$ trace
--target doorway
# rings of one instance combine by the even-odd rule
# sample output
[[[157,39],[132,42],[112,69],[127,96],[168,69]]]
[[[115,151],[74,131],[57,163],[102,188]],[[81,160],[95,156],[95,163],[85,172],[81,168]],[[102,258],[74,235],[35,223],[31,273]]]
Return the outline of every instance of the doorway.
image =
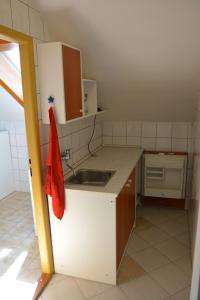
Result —
[[[42,274],[38,283],[36,281],[34,289],[36,291],[35,296],[35,300],[39,294],[41,289],[47,284],[54,270],[53,265],[50,234],[47,204],[42,179],[42,173],[38,124],[35,76],[34,66],[33,45],[32,38],[23,34],[7,28],[3,26],[0,26],[0,39],[9,42],[19,45],[19,51],[20,55],[22,80],[24,120],[24,127],[23,131],[26,131],[27,143],[27,154],[26,167],[32,171],[29,172],[31,179],[31,185],[29,185],[27,180],[25,180],[25,172],[21,174],[25,183],[23,189],[12,194],[8,193],[10,186],[2,202],[0,199],[0,205],[4,203],[3,207],[8,209],[9,206],[12,212],[10,217],[11,221],[11,227],[15,226],[14,221],[19,215],[24,223],[18,229],[22,237],[29,234],[29,242],[34,237],[38,242],[38,258],[40,258],[41,268]],[[18,255],[14,265],[13,272],[17,272],[20,273],[20,266],[22,266],[27,257],[27,253],[21,251],[20,255]],[[35,215],[35,226],[37,233],[37,238],[35,238],[35,231],[33,227],[28,229],[28,224],[32,217],[30,195],[32,189],[32,204]],[[32,248],[32,253],[37,256],[37,243],[33,243]],[[11,231],[8,235],[8,241],[14,240]],[[9,249],[2,251],[2,256],[8,255]],[[24,137],[19,137],[18,142],[24,143]],[[35,261],[35,268],[38,263],[37,258]],[[18,185],[22,187],[22,183],[18,181]],[[25,219],[25,211],[29,217]],[[19,206],[18,202],[19,197],[21,201]],[[11,157],[11,165],[13,165],[12,156]],[[24,292],[24,287],[21,297],[21,300]],[[8,133],[6,126],[4,126],[5,130]],[[31,229],[31,233],[27,231]]]

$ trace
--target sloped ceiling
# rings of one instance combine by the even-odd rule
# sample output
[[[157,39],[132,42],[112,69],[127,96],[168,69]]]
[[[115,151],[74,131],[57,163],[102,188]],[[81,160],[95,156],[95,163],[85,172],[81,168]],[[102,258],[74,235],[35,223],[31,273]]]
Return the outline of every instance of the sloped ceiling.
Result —
[[[110,109],[110,117],[115,118],[137,119],[184,120],[192,119],[193,115],[196,93],[200,85],[200,0],[55,0],[36,0],[48,23],[50,28],[55,34],[58,39],[81,48],[83,57],[83,72],[85,77],[96,78],[98,82],[100,100],[102,104]]]

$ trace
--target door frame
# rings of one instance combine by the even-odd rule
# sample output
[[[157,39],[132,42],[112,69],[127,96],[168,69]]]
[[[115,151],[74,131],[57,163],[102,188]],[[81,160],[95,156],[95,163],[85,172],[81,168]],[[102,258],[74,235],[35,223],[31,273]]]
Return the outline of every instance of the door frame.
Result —
[[[32,37],[1,25],[0,26],[0,38],[17,43],[19,46],[20,51],[21,67],[22,82],[24,106],[27,141],[29,158],[31,163],[32,175],[32,180],[33,202],[35,213],[36,228],[38,237],[38,242],[42,273],[51,274],[55,271],[54,270],[50,229],[48,209],[42,174],[42,164],[40,148],[39,127],[37,103],[36,83],[35,72],[34,58],[33,41]]]

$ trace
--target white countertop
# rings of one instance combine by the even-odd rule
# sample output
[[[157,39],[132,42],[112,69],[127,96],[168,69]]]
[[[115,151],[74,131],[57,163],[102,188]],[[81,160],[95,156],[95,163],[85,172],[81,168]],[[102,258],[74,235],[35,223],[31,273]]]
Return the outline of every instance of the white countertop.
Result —
[[[67,189],[89,191],[105,193],[112,193],[118,195],[123,186],[134,168],[139,160],[144,150],[140,148],[128,147],[114,147],[106,146],[96,152],[97,156],[89,158],[78,166],[75,170],[82,169],[108,170],[117,171],[111,178],[107,184],[103,187],[93,186],[65,184],[65,188]]]

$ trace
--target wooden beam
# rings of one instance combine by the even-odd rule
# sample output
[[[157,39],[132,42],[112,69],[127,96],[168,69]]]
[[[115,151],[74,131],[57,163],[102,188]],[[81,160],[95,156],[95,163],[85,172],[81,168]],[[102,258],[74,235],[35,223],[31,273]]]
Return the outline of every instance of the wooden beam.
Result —
[[[0,79],[0,86],[1,86],[15,99],[18,103],[19,104],[23,107],[24,107],[24,103],[22,99],[7,85],[4,81]]]
[[[5,41],[7,40],[0,39],[0,52],[2,52],[10,50],[12,50],[15,46],[16,48],[16,44],[14,43],[9,42],[11,41]]]

